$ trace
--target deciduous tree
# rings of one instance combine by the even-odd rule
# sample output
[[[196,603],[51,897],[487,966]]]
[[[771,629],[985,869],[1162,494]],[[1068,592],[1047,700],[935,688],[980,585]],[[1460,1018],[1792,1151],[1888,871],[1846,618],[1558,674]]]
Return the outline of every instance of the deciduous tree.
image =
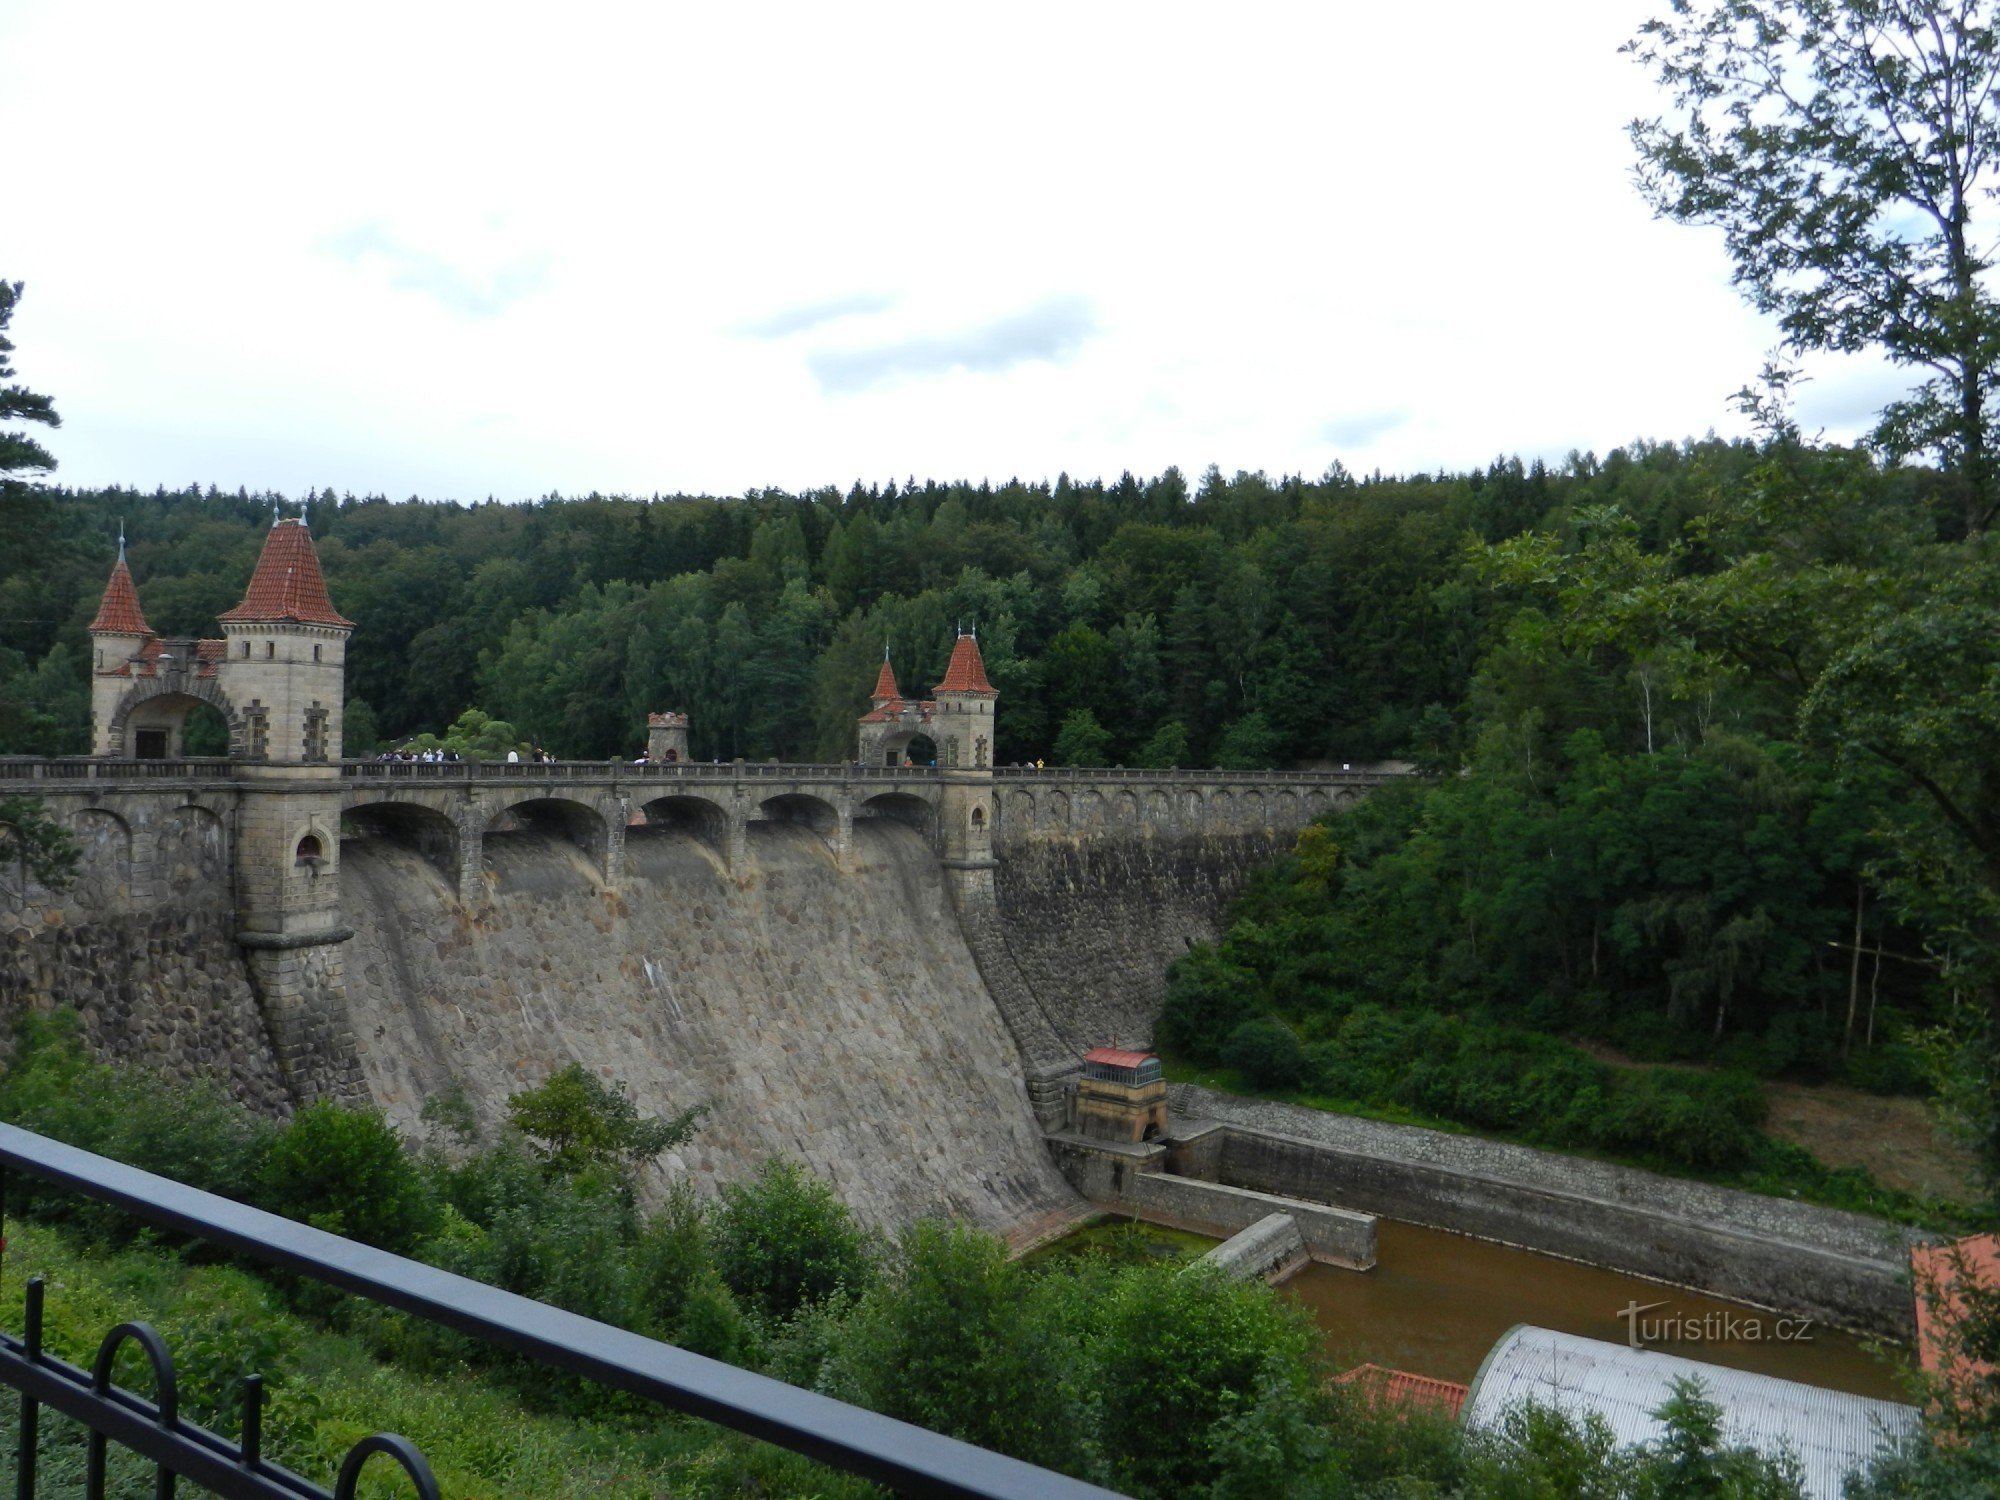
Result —
[[[1673,96],[1670,115],[1632,124],[1641,192],[1662,216],[1722,228],[1737,283],[1758,310],[1776,315],[1791,352],[1876,350],[1922,377],[1916,390],[1883,411],[1876,439],[1894,454],[1935,453],[1960,479],[1960,511],[1969,532],[1990,525],[2000,504],[1994,469],[1991,400],[2000,366],[2000,310],[1985,283],[1995,244],[1981,235],[1977,212],[2000,186],[2000,42],[1990,0],[1673,0],[1669,14],[1647,22],[1626,49],[1654,71]]]

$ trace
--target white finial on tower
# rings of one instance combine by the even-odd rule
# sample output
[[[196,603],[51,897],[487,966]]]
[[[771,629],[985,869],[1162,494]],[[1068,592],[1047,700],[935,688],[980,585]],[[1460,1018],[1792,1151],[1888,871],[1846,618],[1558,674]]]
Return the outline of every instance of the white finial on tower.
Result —
[[[126,562],[126,544],[124,527],[122,517],[120,521],[118,544],[118,562],[122,564]]]
[[[272,526],[275,527],[280,521],[279,500],[274,493],[272,505]]]

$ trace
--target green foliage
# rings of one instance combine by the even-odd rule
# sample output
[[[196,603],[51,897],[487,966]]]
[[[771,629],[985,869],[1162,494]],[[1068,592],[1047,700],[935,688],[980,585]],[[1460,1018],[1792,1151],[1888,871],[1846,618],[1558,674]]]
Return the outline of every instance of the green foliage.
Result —
[[[869,1241],[827,1184],[809,1176],[797,1162],[774,1157],[766,1161],[752,1182],[726,1185],[712,1225],[712,1253],[723,1280],[737,1296],[766,1319],[779,1322],[841,1291],[859,1295],[875,1280],[876,1267]]]
[[[1089,708],[1074,708],[1066,714],[1051,750],[1051,757],[1058,766],[1093,768],[1108,766],[1113,741],[1110,732],[1103,727]]]
[[[1221,1476],[1220,1457],[1210,1442],[1211,1431],[1227,1417],[1242,1421],[1245,1401],[1274,1404],[1310,1400],[1317,1374],[1318,1336],[1302,1313],[1257,1287],[1231,1282],[1212,1270],[1143,1267],[1121,1273],[1101,1289],[1102,1306],[1093,1310],[1093,1376],[1098,1398],[1115,1417],[1100,1436],[1113,1486],[1136,1495],[1176,1496],[1197,1493]]]
[[[227,1197],[254,1202],[276,1127],[252,1117],[214,1082],[171,1083],[137,1070],[119,1070],[90,1062],[76,1013],[64,1010],[46,1015],[26,1011],[19,1022],[11,1063],[0,1083],[0,1117],[33,1131]],[[40,1211],[70,1217],[111,1238],[131,1234],[130,1222],[111,1211],[16,1180],[9,1193],[25,1193]]]
[[[551,1174],[572,1177],[594,1168],[628,1169],[651,1160],[668,1149],[689,1140],[706,1107],[697,1105],[666,1119],[643,1117],[623,1086],[608,1086],[578,1063],[570,1062],[539,1087],[510,1096],[507,1107],[509,1122],[526,1137]]]
[[[319,1102],[303,1107],[272,1141],[261,1167],[262,1202],[276,1212],[397,1253],[407,1253],[432,1226],[435,1211],[429,1189],[395,1130],[378,1113]]]
[[[7,483],[13,474],[47,472],[56,468],[56,461],[44,446],[22,431],[0,431],[0,483]],[[16,383],[0,385],[0,423],[31,422],[54,428],[61,425],[51,399]],[[7,334],[25,285],[18,281],[10,283],[0,277],[0,382],[17,374],[8,359],[16,347]],[[0,495],[0,503],[13,496]]]
[[[1237,1069],[1256,1087],[1270,1089],[1294,1088],[1305,1079],[1308,1069],[1305,1054],[1295,1033],[1282,1023],[1267,1019],[1257,1019],[1243,1023],[1230,1032],[1220,1051],[1220,1061],[1226,1066]]]
[[[1084,1446],[1085,1419],[1075,1387],[1078,1371],[1052,1294],[1053,1284],[1010,1260],[1001,1241],[965,1227],[922,1222],[902,1234],[886,1277],[861,1297],[845,1321],[827,1380],[828,1387],[888,1415],[1044,1466],[1069,1467]]]
[[[1641,189],[1656,211],[1686,222],[1721,227],[1739,285],[1759,311],[1776,314],[1791,352],[1874,349],[1924,376],[1924,384],[1886,410],[1875,437],[1893,454],[1939,453],[1962,481],[1964,525],[1974,532],[1990,523],[2000,496],[1993,483],[1989,403],[2000,355],[2000,313],[1981,275],[1987,263],[1977,216],[1995,190],[2000,118],[1987,105],[2000,78],[2000,33],[1983,7],[1929,4],[1888,6],[1820,0],[1678,0],[1669,15],[1649,21],[1629,47],[1673,94],[1674,116],[1633,124]],[[1796,371],[1778,374],[1780,392]]]

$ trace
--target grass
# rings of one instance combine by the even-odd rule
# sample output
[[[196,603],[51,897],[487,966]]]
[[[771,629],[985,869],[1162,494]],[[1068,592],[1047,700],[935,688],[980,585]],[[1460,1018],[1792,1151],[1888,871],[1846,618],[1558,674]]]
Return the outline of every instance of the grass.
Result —
[[[859,1500],[882,1492],[784,1452],[695,1420],[651,1411],[623,1422],[580,1419],[538,1410],[504,1383],[465,1366],[421,1373],[378,1361],[365,1338],[301,1317],[266,1282],[244,1271],[148,1245],[107,1254],[79,1246],[59,1231],[29,1222],[9,1222],[0,1272],[0,1324],[18,1327],[25,1281],[36,1274],[46,1278],[46,1344],[51,1353],[88,1368],[101,1336],[121,1320],[140,1319],[156,1325],[174,1355],[184,1415],[233,1440],[239,1429],[234,1382],[250,1367],[267,1378],[266,1449],[268,1457],[328,1487],[348,1447],[375,1431],[399,1432],[420,1447],[452,1500],[582,1500],[586,1497],[818,1496],[830,1500]],[[81,1494],[83,1432],[75,1424],[45,1413],[40,1448],[45,1496]],[[386,1499],[411,1492],[395,1467],[378,1457],[365,1472],[361,1494]],[[128,1455],[114,1459],[112,1494],[150,1493],[149,1471]],[[126,1388],[150,1396],[152,1375],[129,1344],[116,1377]],[[18,1432],[18,1404],[0,1400],[0,1447],[11,1448]]]

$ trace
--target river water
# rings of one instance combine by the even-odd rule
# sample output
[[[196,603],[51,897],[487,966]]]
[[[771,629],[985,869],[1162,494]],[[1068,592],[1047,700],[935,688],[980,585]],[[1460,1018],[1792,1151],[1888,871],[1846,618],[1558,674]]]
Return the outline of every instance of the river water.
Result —
[[[1279,1288],[1311,1310],[1341,1368],[1368,1362],[1461,1383],[1471,1381],[1485,1355],[1510,1327],[1525,1323],[1622,1344],[1637,1323],[1647,1346],[1684,1357],[1881,1399],[1906,1400],[1888,1360],[1876,1357],[1851,1335],[1630,1276],[1492,1243],[1383,1219],[1378,1224],[1378,1265],[1364,1274],[1313,1263]],[[1646,1311],[1622,1318],[1619,1311],[1636,1306]]]

